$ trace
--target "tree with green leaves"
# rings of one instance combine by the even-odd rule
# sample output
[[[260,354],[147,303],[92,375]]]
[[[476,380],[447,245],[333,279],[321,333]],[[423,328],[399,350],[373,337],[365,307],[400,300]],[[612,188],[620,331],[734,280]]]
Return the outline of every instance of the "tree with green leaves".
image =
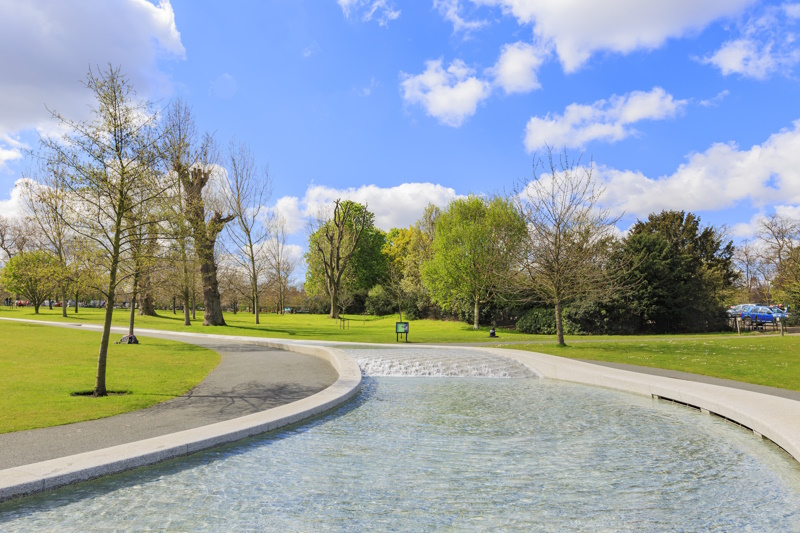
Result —
[[[718,329],[725,324],[724,303],[733,293],[738,276],[733,260],[734,250],[732,241],[725,242],[722,233],[714,227],[702,227],[697,215],[680,211],[662,211],[634,224],[619,253],[632,267],[629,273],[631,289],[626,296],[624,304],[617,302],[616,306],[623,310],[619,320],[633,320],[636,331],[649,330],[660,332],[705,331]]]
[[[478,330],[481,305],[489,302],[505,290],[514,260],[514,252],[525,234],[524,222],[510,202],[498,197],[487,199],[476,196],[453,200],[436,219],[432,258],[423,265],[422,279],[433,300],[445,310],[452,309],[461,302],[468,302],[473,310],[473,328]]]
[[[107,396],[106,379],[107,356],[115,297],[125,276],[120,272],[120,263],[128,254],[133,233],[128,220],[133,211],[166,199],[170,187],[159,170],[157,116],[151,105],[136,97],[134,89],[119,68],[110,66],[98,72],[90,69],[86,83],[96,102],[89,121],[74,121],[53,110],[52,115],[66,132],[61,138],[43,139],[44,156],[63,165],[66,171],[60,174],[60,185],[70,200],[67,204],[69,211],[64,217],[72,231],[81,238],[92,242],[100,251],[97,257],[107,275],[107,284],[103,290],[106,306],[94,391],[95,396]]]
[[[52,296],[58,289],[58,280],[63,278],[64,267],[56,256],[46,250],[37,250],[18,254],[9,259],[0,273],[0,284],[7,292],[19,294],[34,305],[35,314],[39,314],[39,308],[44,301]]]

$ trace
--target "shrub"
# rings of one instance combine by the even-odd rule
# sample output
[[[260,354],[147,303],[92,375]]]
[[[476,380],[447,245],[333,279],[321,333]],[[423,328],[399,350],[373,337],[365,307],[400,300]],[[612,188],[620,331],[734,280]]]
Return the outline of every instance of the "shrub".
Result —
[[[522,333],[550,335],[556,334],[556,329],[555,308],[533,308],[526,311],[523,315],[516,323],[516,330]],[[562,311],[562,322],[565,334],[578,334],[582,333],[578,325],[572,322],[568,318],[569,313],[567,308]]]

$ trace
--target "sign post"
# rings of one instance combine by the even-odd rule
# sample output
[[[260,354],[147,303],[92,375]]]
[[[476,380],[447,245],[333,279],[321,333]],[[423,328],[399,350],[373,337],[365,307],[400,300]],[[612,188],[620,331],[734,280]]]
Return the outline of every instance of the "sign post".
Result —
[[[396,322],[396,342],[399,342],[399,338],[401,338],[405,333],[405,342],[408,342],[409,322]]]

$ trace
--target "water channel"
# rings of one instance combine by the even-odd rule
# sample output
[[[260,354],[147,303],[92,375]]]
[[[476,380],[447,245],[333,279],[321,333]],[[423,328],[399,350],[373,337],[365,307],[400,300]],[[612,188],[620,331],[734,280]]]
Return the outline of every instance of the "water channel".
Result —
[[[727,422],[677,405],[609,390],[540,379],[515,362],[474,352],[349,349],[366,373],[361,394],[351,402],[311,422],[215,450],[0,505],[1,531],[126,529],[131,530],[267,530],[298,531],[486,529],[564,531],[800,530],[800,465],[780,449]]]

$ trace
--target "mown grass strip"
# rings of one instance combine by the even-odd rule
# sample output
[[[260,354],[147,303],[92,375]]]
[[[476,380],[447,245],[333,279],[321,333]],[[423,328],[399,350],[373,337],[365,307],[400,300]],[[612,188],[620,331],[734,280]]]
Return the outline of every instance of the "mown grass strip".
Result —
[[[93,390],[101,333],[0,321],[0,433],[58,425],[106,417],[145,408],[185,393],[202,380],[220,362],[219,354],[198,346],[152,338],[140,338],[141,345],[109,345],[107,380],[109,390],[128,392],[123,395],[112,395],[102,398],[71,396],[75,392]]]
[[[751,335],[739,337],[690,337],[673,336],[657,339],[641,339],[600,342],[574,342],[565,347],[546,344],[513,345],[508,347],[571,358],[628,364],[679,371],[792,390],[800,390],[800,336]]]

